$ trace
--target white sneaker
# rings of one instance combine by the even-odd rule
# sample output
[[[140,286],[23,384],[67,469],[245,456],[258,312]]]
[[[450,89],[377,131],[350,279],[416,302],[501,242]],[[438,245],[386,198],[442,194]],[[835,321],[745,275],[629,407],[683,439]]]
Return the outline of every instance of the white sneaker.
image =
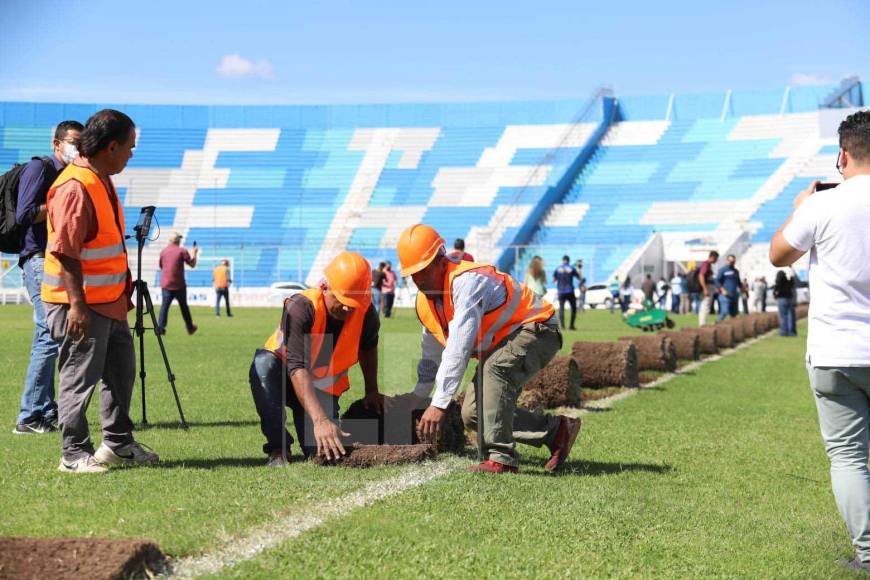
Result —
[[[145,465],[155,463],[159,461],[159,456],[146,446],[134,441],[112,451],[105,443],[101,443],[94,457],[100,462],[107,465]]]
[[[108,471],[108,468],[97,460],[94,456],[86,455],[73,461],[68,461],[62,458],[58,470],[62,472],[71,473],[104,473]]]

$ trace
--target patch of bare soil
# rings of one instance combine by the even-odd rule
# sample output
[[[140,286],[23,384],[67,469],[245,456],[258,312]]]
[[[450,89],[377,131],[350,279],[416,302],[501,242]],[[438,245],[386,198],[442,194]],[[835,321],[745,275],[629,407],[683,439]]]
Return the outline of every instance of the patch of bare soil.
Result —
[[[590,388],[611,387],[616,386],[635,387],[639,386],[637,350],[633,343],[620,341],[614,342],[595,342],[577,341],[572,347],[572,356],[578,363],[581,373],[583,387]]]
[[[384,396],[385,413],[381,415],[364,407],[362,398],[351,404],[342,416],[342,429],[352,435],[349,439],[351,445],[414,445],[420,443],[416,431],[416,425],[423,413],[430,403],[430,399],[419,400],[411,395]],[[438,450],[442,452],[459,453],[464,450],[466,439],[459,403],[453,402],[447,407],[447,415],[438,444]]]
[[[362,468],[389,465],[395,465],[420,462],[436,457],[438,452],[435,446],[430,444],[415,444],[411,445],[362,445],[346,447],[347,454],[337,459],[328,460],[321,456],[313,455],[311,461],[316,464],[326,466],[336,466]]]
[[[152,577],[165,569],[166,558],[156,544],[145,540],[74,538],[45,539],[41,538],[7,538],[0,538],[0,578],[30,579],[63,578],[77,579],[81,578],[105,580],[124,579],[134,577]]]

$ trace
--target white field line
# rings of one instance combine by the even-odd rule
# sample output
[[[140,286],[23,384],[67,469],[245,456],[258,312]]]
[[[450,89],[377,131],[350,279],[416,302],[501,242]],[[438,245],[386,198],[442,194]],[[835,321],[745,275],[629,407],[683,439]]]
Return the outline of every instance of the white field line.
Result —
[[[575,417],[595,410],[609,408],[619,401],[634,395],[643,389],[647,389],[658,386],[691,371],[695,370],[707,364],[721,359],[738,351],[748,347],[765,338],[773,335],[778,331],[774,329],[764,334],[745,341],[732,348],[726,349],[715,355],[711,355],[702,360],[696,361],[682,367],[675,372],[665,374],[650,383],[643,384],[638,388],[631,388],[608,397],[587,402],[583,408],[563,407],[553,410],[558,414],[562,414]]]
[[[265,551],[275,547],[284,542],[323,525],[330,521],[347,515],[352,511],[372,504],[455,471],[466,463],[460,460],[452,458],[412,466],[404,470],[400,475],[383,481],[371,483],[362,489],[337,498],[332,501],[281,517],[265,525],[254,528],[210,553],[178,559],[169,566],[168,575],[179,578],[192,578],[208,574],[214,574],[253,558]]]

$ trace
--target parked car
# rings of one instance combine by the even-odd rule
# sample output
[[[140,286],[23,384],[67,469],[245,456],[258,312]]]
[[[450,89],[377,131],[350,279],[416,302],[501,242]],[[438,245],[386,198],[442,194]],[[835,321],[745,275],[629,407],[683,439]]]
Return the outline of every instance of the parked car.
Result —
[[[274,282],[270,287],[269,298],[275,300],[283,302],[283,300],[296,294],[306,290],[310,287],[301,282],[291,281]]]
[[[613,299],[607,284],[594,284],[587,287],[586,304],[593,309],[601,306],[609,310]]]

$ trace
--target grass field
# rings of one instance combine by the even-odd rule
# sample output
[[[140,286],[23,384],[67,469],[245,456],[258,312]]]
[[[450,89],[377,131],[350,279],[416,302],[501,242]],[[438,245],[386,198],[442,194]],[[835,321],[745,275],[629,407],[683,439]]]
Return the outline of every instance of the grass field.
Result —
[[[802,361],[804,341],[772,337],[616,404],[612,409],[584,415],[584,430],[564,473],[549,477],[540,467],[546,457],[541,449],[523,448],[522,474],[509,477],[473,476],[458,470],[316,528],[221,574],[234,577],[315,576],[648,576],[784,576],[839,577],[845,573],[832,562],[852,552],[829,490],[828,468]],[[360,471],[320,468],[299,462],[283,470],[263,469],[262,440],[246,380],[252,354],[277,323],[277,309],[238,309],[236,317],[215,319],[208,309],[193,309],[200,332],[188,338],[174,310],[167,341],[186,415],[193,428],[188,433],[176,427],[177,416],[153,337],[148,337],[149,418],[153,426],[137,431],[137,438],[160,452],[163,462],[157,467],[117,470],[105,476],[77,477],[56,472],[60,451],[58,436],[13,436],[11,432],[29,351],[31,325],[28,307],[0,306],[0,398],[7,426],[0,434],[3,461],[0,473],[0,535],[132,537],[152,538],[173,557],[206,553],[216,545],[288,513],[300,512],[401,473],[404,467]],[[406,392],[413,385],[420,329],[412,312],[402,310],[382,326],[382,386],[386,393]],[[606,340],[633,333],[607,312],[589,312],[579,319],[579,331],[567,333],[566,351],[574,339]],[[354,391],[342,398],[345,406],[361,394],[361,378],[353,373]],[[138,384],[132,416],[140,417]],[[96,404],[91,405],[92,426],[96,426]]]

